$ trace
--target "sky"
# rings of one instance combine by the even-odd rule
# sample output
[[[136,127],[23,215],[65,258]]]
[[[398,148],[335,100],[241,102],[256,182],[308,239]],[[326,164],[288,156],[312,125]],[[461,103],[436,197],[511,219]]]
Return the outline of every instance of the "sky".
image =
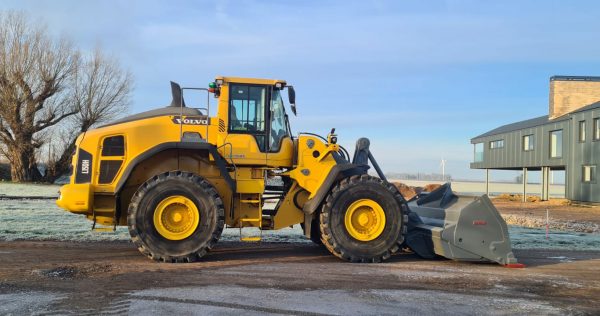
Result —
[[[484,179],[484,171],[468,169],[473,157],[471,138],[501,125],[548,114],[549,78],[554,75],[600,75],[600,1],[446,1],[442,0],[418,1],[133,1],[2,0],[0,10],[23,10],[35,20],[45,24],[52,34],[69,38],[83,51],[91,51],[98,46],[116,57],[135,77],[135,85],[130,112],[134,113],[168,105],[171,99],[169,81],[173,80],[185,86],[205,87],[217,75],[283,79],[295,86],[298,116],[291,119],[292,131],[325,134],[335,126],[340,143],[352,153],[357,138],[366,137],[371,140],[371,150],[385,172],[441,173],[440,160],[446,159],[446,173],[460,179]],[[492,176],[497,179],[512,179],[516,174],[512,172],[496,172]],[[186,97],[186,103],[202,105],[200,95]]]

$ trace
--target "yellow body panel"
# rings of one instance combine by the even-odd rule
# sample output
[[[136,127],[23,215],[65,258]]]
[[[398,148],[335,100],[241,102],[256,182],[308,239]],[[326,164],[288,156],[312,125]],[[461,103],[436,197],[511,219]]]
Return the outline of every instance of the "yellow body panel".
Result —
[[[203,118],[201,124],[194,125],[177,123],[191,117],[175,115],[164,115],[123,122],[91,130],[79,136],[77,142],[78,148],[91,154],[91,182],[86,184],[75,183],[78,157],[73,158],[74,173],[69,184],[61,187],[61,196],[57,202],[59,206],[73,213],[85,214],[89,219],[96,218],[98,223],[125,225],[127,208],[132,197],[142,183],[155,176],[166,172],[178,170],[200,175],[215,187],[225,206],[225,223],[231,227],[258,227],[264,229],[278,229],[304,222],[305,216],[300,206],[315,195],[336,162],[330,153],[338,150],[337,145],[325,143],[315,136],[300,136],[296,145],[290,136],[281,137],[278,152],[261,151],[254,136],[248,133],[229,132],[229,91],[230,83],[267,86],[280,88],[286,85],[286,81],[280,80],[227,77],[217,77],[218,91],[217,116]],[[281,202],[276,214],[267,219],[262,214],[263,199],[268,172],[277,172],[294,181]],[[162,145],[181,143],[184,133],[197,133],[202,138],[195,140],[213,145],[226,162],[228,170],[219,169],[213,156],[193,149],[169,148],[140,158],[146,153]],[[185,213],[180,209],[169,211],[174,202],[161,208],[156,214],[164,214],[169,220],[155,220],[156,227],[164,232],[169,239],[175,240],[191,231],[179,235],[176,231],[181,228],[174,224]],[[102,149],[104,139],[115,136],[124,136],[124,153],[119,156],[102,156]],[[120,167],[110,182],[100,183],[100,164],[111,162]],[[221,172],[228,172],[231,178],[235,181],[237,192],[233,193]],[[115,213],[118,207],[122,211],[118,219]],[[187,221],[196,222],[191,216]],[[121,191],[116,192],[118,184]]]
[[[285,228],[300,223],[304,222],[305,215],[302,209],[298,208],[294,200],[296,197],[296,202],[300,205],[304,204],[307,199],[308,193],[305,191],[295,183],[280,203],[278,211],[273,218],[273,228],[274,230]]]
[[[280,147],[278,152],[272,153],[267,153],[267,159],[266,163],[268,167],[292,167],[293,165],[292,161],[295,154],[294,143],[290,137],[286,137],[282,139]]]
[[[258,168],[242,168],[237,169],[235,176],[236,181],[237,185],[237,193],[250,193],[263,194],[265,187],[265,170]]]
[[[89,211],[93,202],[93,193],[91,184],[70,184],[61,187],[60,191],[60,195],[56,203],[60,207],[68,210],[74,213],[85,213]]]
[[[310,193],[309,199],[313,197],[326,179],[333,167],[337,164],[331,153],[338,150],[337,145],[328,145],[322,142],[322,140],[314,136],[301,135],[298,139],[298,163],[295,169],[289,172],[290,177],[296,180],[299,185]]]

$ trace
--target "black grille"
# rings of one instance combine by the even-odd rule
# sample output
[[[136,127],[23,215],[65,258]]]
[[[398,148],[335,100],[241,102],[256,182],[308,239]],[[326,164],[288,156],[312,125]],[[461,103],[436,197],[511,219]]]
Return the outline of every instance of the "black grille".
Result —
[[[114,137],[109,137],[105,139],[104,139],[102,147],[102,156],[124,156],[124,137],[122,136],[112,136]]]
[[[75,177],[75,183],[88,183],[91,181],[92,167],[92,155],[88,152],[82,149],[79,149],[77,165]]]
[[[225,132],[225,124],[223,120],[221,119],[219,119],[219,131],[221,132]]]
[[[100,173],[98,183],[101,184],[107,184],[111,183],[119,170],[122,164],[122,160],[105,160],[100,162]]]

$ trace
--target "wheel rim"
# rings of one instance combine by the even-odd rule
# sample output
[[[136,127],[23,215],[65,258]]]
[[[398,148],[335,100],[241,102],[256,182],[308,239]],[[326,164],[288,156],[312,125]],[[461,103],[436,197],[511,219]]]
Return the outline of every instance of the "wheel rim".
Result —
[[[386,218],[382,207],[376,202],[370,199],[361,199],[352,203],[348,208],[345,214],[345,226],[349,234],[354,238],[360,241],[370,241],[375,239],[381,235],[385,227]]]
[[[153,218],[154,225],[158,233],[165,238],[171,240],[182,240],[192,235],[199,225],[200,217],[198,209],[193,201],[184,196],[177,195],[165,198],[156,207]]]

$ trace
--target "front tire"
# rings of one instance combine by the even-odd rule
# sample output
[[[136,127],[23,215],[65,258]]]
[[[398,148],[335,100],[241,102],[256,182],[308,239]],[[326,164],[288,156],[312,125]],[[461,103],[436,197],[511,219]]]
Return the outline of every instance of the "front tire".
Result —
[[[223,203],[216,190],[208,181],[201,177],[188,172],[172,171],[154,177],[142,184],[133,197],[129,206],[127,219],[129,232],[133,242],[143,254],[156,261],[173,262],[193,262],[205,255],[214,245],[218,241],[224,226],[224,208]]]
[[[322,209],[320,220],[320,227],[323,243],[331,253],[342,259],[353,262],[380,262],[387,259],[393,254],[398,252],[404,239],[406,221],[405,201],[394,186],[380,179],[365,174],[354,176],[344,179],[331,190]]]

